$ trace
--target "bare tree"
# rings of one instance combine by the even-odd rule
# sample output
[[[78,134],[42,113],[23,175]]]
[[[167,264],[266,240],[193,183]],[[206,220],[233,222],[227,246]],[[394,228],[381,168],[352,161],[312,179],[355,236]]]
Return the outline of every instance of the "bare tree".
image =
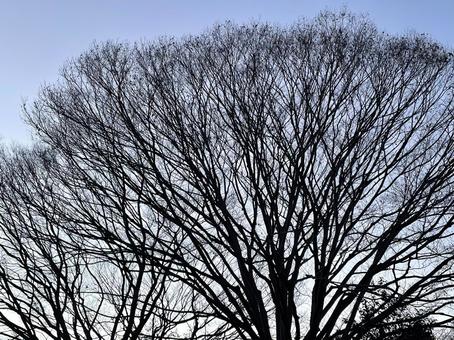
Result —
[[[96,229],[106,225],[112,225],[118,234],[124,232],[120,229],[133,223],[134,216],[124,214],[130,203],[119,199],[118,206],[112,206],[113,202],[97,201],[82,190],[76,189],[76,183],[71,181],[74,196],[58,187],[57,177],[52,175],[52,155],[39,147],[31,151],[16,150],[15,155],[4,155],[0,173],[0,255],[0,336],[19,339],[142,339],[144,335],[161,339],[171,335],[183,317],[185,304],[191,303],[191,295],[185,298],[182,286],[169,281],[166,266],[156,267],[147,256],[153,253],[153,241],[148,242],[144,252],[146,237],[131,239],[132,235],[122,235],[132,247],[123,247],[120,237],[111,237],[106,232],[99,234]],[[78,214],[70,210],[76,206],[81,209]]]
[[[454,216],[453,61],[451,52],[422,35],[397,37],[381,33],[367,20],[344,13],[324,13],[312,22],[303,22],[287,28],[258,24],[245,26],[221,25],[204,34],[177,41],[170,39],[132,47],[113,43],[96,46],[64,69],[61,82],[43,89],[40,97],[27,110],[28,117],[46,151],[52,155],[52,166],[43,171],[55,185],[54,196],[42,185],[44,199],[54,202],[40,205],[39,217],[59,221],[56,233],[63,233],[77,244],[100,242],[79,253],[124,263],[134,257],[134,268],[142,264],[150,275],[161,274],[191,297],[189,303],[167,308],[181,323],[172,336],[208,339],[358,339],[399,309],[408,306],[419,309],[421,319],[430,317],[435,328],[452,322],[454,248],[452,226]],[[392,292],[393,300],[384,302],[368,320],[358,317],[361,304],[384,291]],[[26,197],[24,207],[39,205],[36,196],[19,185],[17,191]],[[15,233],[16,227],[5,220],[4,225]],[[29,216],[27,224],[35,223],[35,216]],[[18,209],[17,216],[24,216],[26,210]],[[150,310],[164,309],[156,303]],[[134,296],[127,291],[122,298]]]

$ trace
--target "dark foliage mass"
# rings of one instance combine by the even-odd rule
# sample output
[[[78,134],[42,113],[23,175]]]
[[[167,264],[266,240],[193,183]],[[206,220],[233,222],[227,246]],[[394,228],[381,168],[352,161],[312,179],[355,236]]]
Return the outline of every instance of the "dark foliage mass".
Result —
[[[97,45],[64,68],[59,83],[44,88],[38,98],[25,111],[38,139],[34,148],[3,152],[0,168],[0,337],[19,339],[252,339],[258,340],[377,339],[377,333],[396,336],[416,330],[430,339],[433,329],[450,326],[453,317],[454,251],[454,161],[453,60],[449,51],[422,35],[392,36],[379,32],[368,20],[345,13],[324,13],[314,20],[283,28],[261,24],[242,26],[227,24],[216,27],[203,34],[179,40],[168,39],[132,46],[115,43]]]
[[[361,340],[436,340],[431,325],[434,321],[425,317],[421,317],[420,313],[416,310],[412,310],[410,306],[401,305],[394,309],[393,313],[382,319],[377,320],[373,324],[369,321],[373,320],[376,315],[380,313],[383,308],[387,308],[396,303],[396,297],[391,296],[389,292],[385,290],[370,300],[364,300],[359,310],[360,322],[363,326],[367,324],[367,331]]]

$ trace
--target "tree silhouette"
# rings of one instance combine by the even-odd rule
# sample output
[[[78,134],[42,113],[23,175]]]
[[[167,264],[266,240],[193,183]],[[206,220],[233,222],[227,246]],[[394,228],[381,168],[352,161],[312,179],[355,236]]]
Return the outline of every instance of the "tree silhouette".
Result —
[[[399,310],[417,310],[432,321],[430,327],[440,327],[452,321],[454,184],[453,63],[451,52],[422,35],[392,36],[381,33],[366,19],[346,13],[324,13],[311,22],[303,22],[284,28],[261,24],[238,26],[229,23],[181,40],[167,39],[131,46],[115,43],[97,45],[64,68],[60,82],[44,88],[38,99],[25,110],[39,142],[33,150],[4,154],[0,177],[2,246],[0,305],[3,310],[14,310],[23,321],[15,324],[7,312],[0,314],[0,321],[10,336],[38,339],[43,333],[52,338],[105,339],[185,338],[198,339],[356,339],[368,333]],[[384,290],[394,297],[369,318],[361,318],[361,305]]]
[[[74,215],[63,216],[61,209],[70,214],[71,206],[63,207],[64,202],[58,189],[59,183],[50,174],[51,159],[46,151],[37,148],[31,151],[18,151],[13,155],[4,155],[0,173],[1,188],[0,193],[1,258],[0,267],[0,337],[10,339],[140,339],[143,333],[152,335],[153,339],[161,339],[169,335],[185,316],[184,307],[191,303],[191,294],[187,296],[184,288],[168,279],[168,270],[161,266],[156,266],[147,256],[152,253],[153,241],[147,240],[145,236],[139,241],[126,234],[121,235],[131,243],[133,248],[125,247],[116,239],[107,234],[93,235],[86,225],[96,229],[102,224],[115,224],[121,209],[127,209],[126,203],[115,208],[108,205],[96,206],[85,197],[79,197],[80,201],[71,203],[83,205],[82,214],[96,211],[96,220],[83,220]],[[134,216],[121,216],[126,226]],[[174,309],[183,310],[176,315]],[[145,252],[145,240],[149,241]]]

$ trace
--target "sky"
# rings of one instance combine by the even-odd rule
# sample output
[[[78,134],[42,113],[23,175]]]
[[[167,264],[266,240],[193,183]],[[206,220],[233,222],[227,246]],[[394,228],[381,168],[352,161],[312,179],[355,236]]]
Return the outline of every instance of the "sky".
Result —
[[[450,48],[454,47],[454,0],[347,0],[343,1],[323,0],[179,0],[0,0],[0,144],[29,144],[32,140],[32,133],[22,119],[22,104],[31,102],[38,94],[41,86],[55,82],[58,78],[59,71],[67,60],[77,57],[94,43],[109,40],[132,42],[155,39],[163,35],[176,37],[201,32],[215,24],[230,20],[239,24],[255,21],[262,21],[283,25],[290,24],[302,18],[311,18],[324,10],[346,9],[354,13],[365,14],[381,29],[390,33],[403,33],[411,31],[426,33]]]

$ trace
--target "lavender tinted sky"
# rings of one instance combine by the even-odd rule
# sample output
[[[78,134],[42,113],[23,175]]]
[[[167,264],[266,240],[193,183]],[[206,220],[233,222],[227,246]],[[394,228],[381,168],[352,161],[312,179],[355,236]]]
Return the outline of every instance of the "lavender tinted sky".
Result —
[[[454,1],[450,0],[429,1],[425,0],[347,0],[343,1],[325,0],[234,0],[224,1],[202,0],[185,1],[169,0],[80,0],[76,1],[44,0],[34,1],[28,0],[0,1],[0,140],[7,144],[14,143],[28,143],[32,140],[30,131],[21,119],[21,104],[25,101],[31,101],[37,94],[42,84],[54,82],[58,77],[59,70],[69,58],[76,57],[90,46],[93,41],[102,41],[110,39],[124,41],[151,40],[162,35],[178,36],[200,32],[214,24],[230,20],[240,24],[253,20],[265,21],[278,24],[289,24],[303,17],[312,18],[322,10],[333,10],[345,8],[355,13],[368,14],[378,27],[390,33],[404,33],[410,30],[428,34],[449,47],[454,47]]]

